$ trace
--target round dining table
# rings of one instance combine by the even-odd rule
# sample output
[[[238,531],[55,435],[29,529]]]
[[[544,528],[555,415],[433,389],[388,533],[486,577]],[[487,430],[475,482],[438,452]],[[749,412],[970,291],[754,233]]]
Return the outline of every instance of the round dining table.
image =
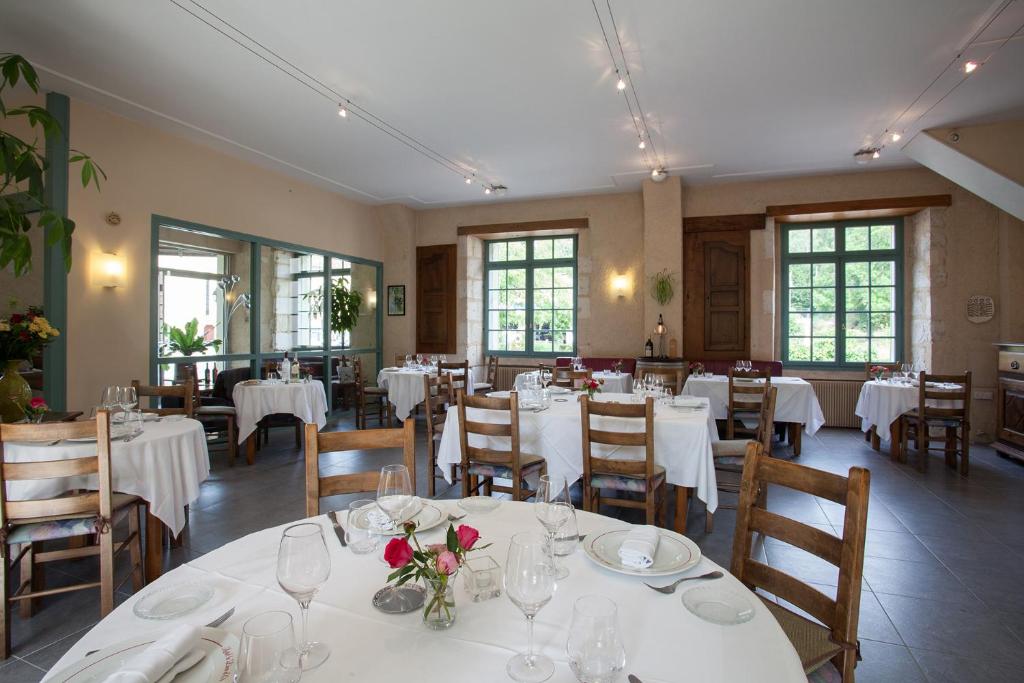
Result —
[[[535,631],[536,648],[556,662],[552,683],[569,683],[576,680],[568,664],[566,645],[575,599],[585,595],[601,595],[615,601],[627,660],[622,679],[630,672],[645,683],[757,681],[763,683],[806,681],[797,653],[775,619],[757,597],[726,571],[723,579],[685,583],[671,596],[645,587],[643,577],[620,574],[596,565],[579,546],[570,556],[559,558],[569,570],[569,577],[558,582],[553,599],[537,613]],[[330,577],[312,601],[309,620],[310,637],[328,645],[332,653],[322,666],[302,673],[301,683],[352,681],[496,682],[508,680],[505,664],[512,655],[526,650],[526,619],[505,595],[473,603],[460,576],[455,579],[456,622],[446,631],[425,629],[420,611],[399,615],[384,614],[372,607],[372,597],[385,583],[389,568],[381,561],[381,550],[360,556],[341,545],[325,515],[308,520],[321,525],[332,563]],[[134,637],[158,637],[182,623],[201,625],[234,607],[234,614],[219,627],[237,635],[247,619],[270,610],[286,610],[299,622],[297,603],[278,587],[275,567],[283,525],[249,534],[170,572],[140,594],[131,597],[89,631],[51,669],[50,676],[80,661],[86,653]],[[471,556],[490,555],[503,569],[511,536],[522,531],[541,532],[532,504],[503,501],[498,509],[484,514],[472,513],[456,523],[477,527],[487,548],[471,552]],[[195,612],[167,621],[148,621],[134,616],[133,605],[151,591],[198,581],[213,589],[212,598]],[[728,626],[707,622],[689,612],[680,599],[687,591],[710,586],[744,598],[755,612],[748,622]],[[621,521],[577,510],[579,533],[585,535],[629,526]],[[443,543],[446,524],[418,533],[420,543]],[[704,556],[684,574],[695,575],[722,568]],[[448,514],[464,514],[455,501],[428,501]],[[656,585],[668,584],[674,576],[645,579]],[[338,512],[342,525],[347,524],[346,513]],[[221,680],[230,681],[230,671]]]
[[[378,386],[388,390],[388,400],[394,407],[394,414],[398,419],[403,421],[411,414],[415,407],[425,400],[423,378],[436,371],[429,371],[418,368],[403,368],[391,367],[384,368],[378,373],[377,382]],[[473,369],[469,369],[470,376],[465,383],[465,390],[468,395],[474,394]],[[454,375],[461,375],[461,370],[446,371]]]
[[[277,414],[291,414],[305,423],[316,424],[318,429],[323,429],[327,423],[328,403],[323,383],[318,380],[286,381],[277,380],[249,380],[235,385],[232,394],[237,416],[237,437],[239,445],[245,443],[247,463],[251,465],[255,459],[255,432],[260,421],[265,417]]]

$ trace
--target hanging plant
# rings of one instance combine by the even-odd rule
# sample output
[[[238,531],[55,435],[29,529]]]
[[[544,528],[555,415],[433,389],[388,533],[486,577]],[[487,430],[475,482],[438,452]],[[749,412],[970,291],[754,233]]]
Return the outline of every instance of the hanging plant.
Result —
[[[331,305],[330,328],[332,332],[341,333],[354,329],[358,322],[360,308],[363,300],[361,294],[354,290],[349,290],[340,279],[332,281],[331,290]],[[308,293],[304,296],[310,301],[310,312],[316,316],[321,315],[323,310],[323,291],[322,287]]]
[[[666,269],[654,274],[650,277],[651,295],[659,304],[664,305],[668,304],[674,296],[674,287],[676,279],[674,274]]]

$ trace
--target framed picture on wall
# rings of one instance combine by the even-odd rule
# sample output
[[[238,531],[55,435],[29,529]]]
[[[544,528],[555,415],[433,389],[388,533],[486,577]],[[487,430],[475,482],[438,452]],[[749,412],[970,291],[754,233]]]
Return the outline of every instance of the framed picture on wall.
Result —
[[[405,285],[389,285],[387,288],[387,314],[390,316],[405,316],[406,310]]]

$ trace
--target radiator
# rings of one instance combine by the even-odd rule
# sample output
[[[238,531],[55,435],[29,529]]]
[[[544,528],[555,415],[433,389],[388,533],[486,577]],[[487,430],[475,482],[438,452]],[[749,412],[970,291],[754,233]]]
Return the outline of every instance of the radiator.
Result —
[[[499,364],[497,376],[497,383],[496,390],[512,390],[516,376],[524,372],[533,371],[537,369],[537,365],[511,365]]]
[[[861,423],[860,419],[855,414],[855,410],[863,380],[838,380],[808,379],[814,390],[825,417],[825,426],[836,427],[859,428]]]

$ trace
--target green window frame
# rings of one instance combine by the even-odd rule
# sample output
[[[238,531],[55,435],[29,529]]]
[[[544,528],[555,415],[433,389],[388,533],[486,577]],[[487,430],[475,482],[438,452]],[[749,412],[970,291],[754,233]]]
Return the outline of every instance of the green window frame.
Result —
[[[576,354],[577,298],[578,293],[577,236],[564,234],[484,241],[484,278],[483,288],[484,306],[483,336],[486,355],[524,357],[552,357]]]
[[[896,217],[825,222],[781,224],[782,359],[788,366],[824,369],[863,369],[865,362],[891,363],[902,359],[904,339],[904,285],[903,218]]]

